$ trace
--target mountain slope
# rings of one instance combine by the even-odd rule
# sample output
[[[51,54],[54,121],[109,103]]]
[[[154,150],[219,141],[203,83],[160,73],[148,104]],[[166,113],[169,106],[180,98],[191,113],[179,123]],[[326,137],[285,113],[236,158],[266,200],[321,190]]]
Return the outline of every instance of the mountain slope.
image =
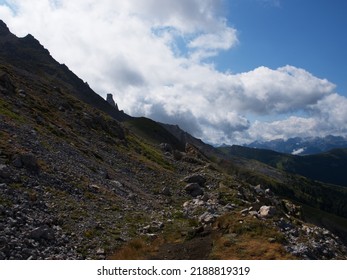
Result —
[[[284,171],[295,174],[299,174],[308,178],[324,182],[343,186],[347,186],[346,168],[347,166],[347,149],[335,149],[325,153],[303,156],[297,156],[280,153],[264,149],[256,149],[239,146],[233,146],[229,147],[222,147],[218,149],[228,155],[237,156],[249,159],[254,159]]]
[[[161,124],[150,119],[142,117],[138,118],[132,118],[124,122],[122,122],[134,132],[142,138],[154,144],[158,145],[162,143],[167,143],[173,148],[182,151],[185,149],[185,144],[174,137],[171,133],[161,126]]]
[[[51,81],[50,87],[60,90],[65,86],[68,91],[80,100],[85,102],[103,111],[118,120],[124,120],[130,117],[110,105],[90,88],[87,83],[84,82],[72,72],[68,68],[66,65],[58,63],[42,45],[30,34],[22,38],[18,38],[10,32],[5,23],[0,20],[0,57],[4,60],[0,62],[5,62],[9,63],[13,66],[25,71],[28,78],[32,77],[35,75],[47,81]]]
[[[167,130],[162,130],[149,119],[138,119],[133,122],[98,97],[76,76],[50,56],[34,38],[20,39],[10,33],[1,21],[0,26],[0,250],[0,259],[103,259],[107,258],[136,259],[142,258],[217,259],[347,259],[347,249],[341,239],[332,232],[305,222],[302,217],[301,208],[290,201],[276,196],[266,185],[261,186],[256,173],[251,173],[252,178],[224,171],[224,165],[213,162],[192,144],[182,145],[178,156],[169,151],[162,151],[157,143],[164,140],[181,145]],[[288,186],[283,182],[281,186],[288,191]],[[117,119],[125,120],[124,116],[128,122],[120,123]],[[167,248],[173,249],[169,255]]]
[[[185,145],[188,143],[193,145],[206,155],[213,158],[220,157],[222,158],[224,155],[219,150],[212,146],[203,142],[202,140],[194,137],[185,131],[181,129],[178,125],[173,125],[161,123],[159,123],[177,139],[182,143]]]

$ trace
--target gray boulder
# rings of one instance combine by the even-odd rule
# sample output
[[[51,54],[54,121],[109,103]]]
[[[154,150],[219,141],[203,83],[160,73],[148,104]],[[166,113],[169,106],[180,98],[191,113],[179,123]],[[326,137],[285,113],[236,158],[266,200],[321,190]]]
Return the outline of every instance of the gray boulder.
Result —
[[[262,189],[261,185],[258,185],[254,187],[254,190],[257,195],[263,196],[265,193],[266,192]]]
[[[216,219],[216,217],[212,214],[208,212],[206,212],[202,214],[199,218],[199,222],[205,224],[209,224],[213,223]]]
[[[29,238],[36,240],[44,239],[49,241],[55,239],[54,230],[50,228],[47,226],[43,226],[33,229],[29,234]]]
[[[161,192],[161,194],[167,196],[171,196],[172,194],[169,187],[164,187]]]
[[[30,154],[21,154],[15,155],[12,161],[12,165],[17,168],[23,168],[23,167],[29,171],[36,174],[39,173],[39,169],[40,170],[38,162],[35,156],[34,155],[29,153]]]
[[[167,152],[172,153],[173,151],[173,149],[171,145],[167,143],[162,143],[159,145],[160,149],[164,152]]]
[[[191,183],[187,185],[186,185],[184,189],[185,190],[187,194],[191,195],[192,197],[196,197],[200,195],[203,195],[204,193],[199,184],[195,183]]]
[[[302,211],[301,206],[296,205],[291,202],[288,200],[282,200],[282,206],[284,210],[287,214],[298,218],[302,218]]]
[[[189,183],[194,183],[199,184],[202,188],[206,182],[205,176],[204,178],[202,175],[198,174],[194,174],[189,176],[188,176],[183,179],[184,182]]]
[[[273,217],[276,213],[276,208],[272,206],[261,206],[259,210],[259,216],[262,218],[269,218]]]
[[[7,165],[1,164],[0,165],[0,177],[4,179],[6,179],[10,177],[10,171]]]

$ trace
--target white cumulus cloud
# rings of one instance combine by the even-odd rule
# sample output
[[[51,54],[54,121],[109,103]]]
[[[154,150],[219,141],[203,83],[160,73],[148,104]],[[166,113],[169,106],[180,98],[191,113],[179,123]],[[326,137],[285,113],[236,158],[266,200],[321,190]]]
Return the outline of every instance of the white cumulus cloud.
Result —
[[[240,143],[254,140],[309,135],[313,136],[329,133],[347,134],[346,98],[334,92],[336,86],[325,79],[319,78],[305,70],[289,65],[274,69],[262,66],[248,72],[234,74],[220,71],[212,64],[207,62],[206,58],[212,59],[222,51],[230,51],[239,42],[237,30],[222,16],[223,0],[126,0],[34,0],[30,1],[8,0],[10,7],[0,3],[0,18],[4,20],[16,35],[21,36],[31,33],[44,45],[59,62],[64,63],[101,95],[105,97],[107,92],[112,92],[119,107],[128,113],[137,116],[145,115],[158,121],[176,124],[208,142],[215,143]]]

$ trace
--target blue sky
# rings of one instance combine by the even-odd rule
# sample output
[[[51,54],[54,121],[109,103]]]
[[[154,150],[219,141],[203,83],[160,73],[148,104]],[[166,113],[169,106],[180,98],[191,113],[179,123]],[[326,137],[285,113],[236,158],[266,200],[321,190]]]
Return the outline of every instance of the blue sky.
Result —
[[[236,144],[300,136],[305,137],[325,136],[329,134],[347,136],[347,36],[343,35],[347,24],[347,1],[343,0],[131,0],[34,0],[28,1],[14,0],[0,1],[0,18],[6,22],[12,32],[20,37],[30,33],[36,37],[60,63],[64,63],[104,98],[108,92],[112,92],[119,107],[133,116],[146,116],[158,121],[175,124],[207,142],[217,145],[223,143]]]
[[[276,1],[237,0],[233,1],[225,1],[227,8],[226,12],[229,23],[237,28],[240,44],[232,50],[219,56],[217,62],[220,69],[229,69],[234,72],[241,72],[248,71],[262,65],[275,68],[288,64],[305,69],[317,76],[325,78],[337,85],[337,90],[340,94],[347,95],[347,36],[343,33],[347,26],[347,1],[343,0],[280,0]]]

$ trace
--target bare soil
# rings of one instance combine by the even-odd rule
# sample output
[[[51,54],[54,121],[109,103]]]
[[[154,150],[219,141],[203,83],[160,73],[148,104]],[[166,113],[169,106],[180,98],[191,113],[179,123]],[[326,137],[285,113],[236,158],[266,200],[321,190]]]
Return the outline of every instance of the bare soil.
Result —
[[[201,260],[208,259],[211,252],[212,246],[213,244],[211,234],[207,234],[209,235],[194,237],[193,239],[185,241],[182,243],[167,243],[162,245],[159,249],[156,254],[151,256],[150,259],[155,260]]]

